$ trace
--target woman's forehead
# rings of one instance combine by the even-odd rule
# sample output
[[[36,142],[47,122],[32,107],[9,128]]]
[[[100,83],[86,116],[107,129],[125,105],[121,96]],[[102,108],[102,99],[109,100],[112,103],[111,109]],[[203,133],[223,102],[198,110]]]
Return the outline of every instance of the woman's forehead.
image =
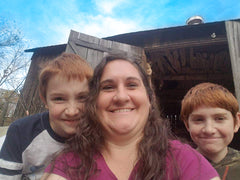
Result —
[[[106,65],[103,70],[102,76],[101,78],[108,76],[124,76],[122,75],[129,76],[133,76],[140,77],[139,71],[138,71],[137,67],[136,67],[131,63],[125,60],[124,60],[118,59],[120,60],[115,60],[108,63]]]

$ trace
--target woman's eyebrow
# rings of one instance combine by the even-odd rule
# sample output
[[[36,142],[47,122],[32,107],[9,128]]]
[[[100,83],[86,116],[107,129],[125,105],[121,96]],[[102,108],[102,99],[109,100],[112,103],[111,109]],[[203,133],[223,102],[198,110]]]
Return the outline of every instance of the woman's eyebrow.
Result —
[[[104,79],[106,80],[100,81],[100,85],[107,83],[110,83],[114,81],[111,79]]]
[[[128,77],[127,80],[134,80],[141,81],[139,78],[135,77]]]

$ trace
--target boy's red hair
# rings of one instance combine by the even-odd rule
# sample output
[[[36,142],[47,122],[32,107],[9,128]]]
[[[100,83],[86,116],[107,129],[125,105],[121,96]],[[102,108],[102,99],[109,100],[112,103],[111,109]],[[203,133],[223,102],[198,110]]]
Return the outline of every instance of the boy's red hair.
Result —
[[[39,92],[40,96],[43,101],[46,100],[46,91],[49,79],[54,76],[57,75],[64,77],[66,77],[68,80],[73,79],[77,79],[82,82],[85,78],[89,81],[93,74],[93,70],[89,64],[79,56],[77,54],[69,53],[63,53],[52,61],[49,61],[41,70],[39,76]]]
[[[183,99],[181,103],[181,111],[180,116],[181,120],[187,123],[189,116],[195,109],[203,105],[205,106],[222,108],[227,110],[230,111],[234,119],[235,120],[236,120],[236,116],[238,111],[239,111],[239,105],[237,100],[232,93],[227,90],[227,89],[220,85],[212,83],[200,83],[189,90]]]

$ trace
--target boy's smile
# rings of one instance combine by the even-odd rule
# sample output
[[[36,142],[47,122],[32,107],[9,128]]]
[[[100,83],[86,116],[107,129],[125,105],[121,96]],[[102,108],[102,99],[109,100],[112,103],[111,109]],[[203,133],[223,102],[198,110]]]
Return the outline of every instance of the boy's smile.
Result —
[[[67,78],[57,75],[55,75],[49,80],[47,88],[47,93],[45,105],[49,110],[49,116],[50,124],[53,130],[60,136],[68,138],[76,132],[76,127],[81,116],[84,108],[84,104],[88,91],[88,86],[87,79],[85,79],[81,82],[77,79],[72,79],[68,80]]]
[[[227,147],[233,139],[234,133],[238,131],[239,123],[235,123],[235,120],[232,115],[231,112],[225,109],[221,108],[202,106],[200,106],[191,113],[188,120],[186,127],[190,133],[192,139],[196,144],[198,146],[198,150],[204,155],[208,158],[212,160],[213,156],[216,161],[220,160],[226,155],[227,151]]]

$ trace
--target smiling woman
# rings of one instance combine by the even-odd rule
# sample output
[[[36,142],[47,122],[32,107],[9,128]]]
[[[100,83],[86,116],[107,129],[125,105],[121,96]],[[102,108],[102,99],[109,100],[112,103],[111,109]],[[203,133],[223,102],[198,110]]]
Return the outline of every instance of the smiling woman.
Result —
[[[107,64],[100,80],[100,92],[97,99],[97,107],[99,119],[104,127],[105,131],[107,137],[115,138],[115,137],[119,139],[119,134],[127,134],[133,136],[140,137],[142,136],[138,133],[142,133],[149,113],[150,105],[149,99],[145,88],[137,69],[133,65],[129,66],[129,62],[122,60],[114,61]]]
[[[69,141],[69,145],[61,155],[46,169],[46,173],[42,179],[62,179],[107,180],[142,180],[177,179],[181,180],[192,179],[207,180],[214,179],[219,180],[217,173],[206,159],[188,145],[182,143],[176,140],[172,140],[170,132],[166,120],[162,119],[155,101],[155,96],[148,79],[147,75],[140,65],[132,59],[122,56],[106,56],[95,69],[94,74],[89,87],[90,92],[86,104],[86,110],[85,117],[81,119],[75,136]]]

